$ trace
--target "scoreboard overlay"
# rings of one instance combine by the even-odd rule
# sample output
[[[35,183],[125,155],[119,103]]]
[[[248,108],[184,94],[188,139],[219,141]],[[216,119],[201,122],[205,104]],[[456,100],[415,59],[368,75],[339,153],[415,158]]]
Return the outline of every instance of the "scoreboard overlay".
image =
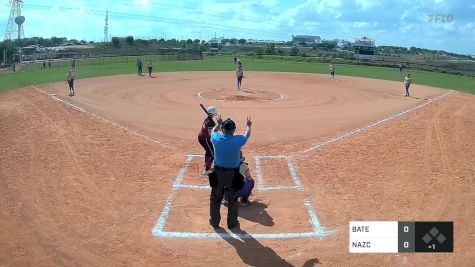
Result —
[[[354,221],[350,221],[349,226],[349,249],[350,253],[394,253],[417,252],[453,252],[453,222],[449,221]]]

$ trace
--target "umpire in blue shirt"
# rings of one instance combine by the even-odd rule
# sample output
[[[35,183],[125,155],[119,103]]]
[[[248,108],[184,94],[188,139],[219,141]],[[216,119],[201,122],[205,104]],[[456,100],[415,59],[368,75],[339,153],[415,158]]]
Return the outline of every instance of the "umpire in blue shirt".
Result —
[[[252,122],[250,117],[247,118],[247,128],[243,135],[234,135],[236,124],[229,118],[223,121],[220,115],[218,116],[217,125],[212,129],[211,140],[214,146],[214,155],[215,173],[210,174],[210,184],[212,188],[210,196],[210,225],[214,228],[219,228],[219,224],[221,219],[220,210],[223,195],[225,190],[228,201],[228,210],[227,225],[229,229],[239,227],[237,197],[238,199],[237,191],[243,186],[243,180],[239,173],[240,159],[240,153],[241,149],[246,143],[251,133],[251,128]],[[219,132],[221,127],[222,133]]]

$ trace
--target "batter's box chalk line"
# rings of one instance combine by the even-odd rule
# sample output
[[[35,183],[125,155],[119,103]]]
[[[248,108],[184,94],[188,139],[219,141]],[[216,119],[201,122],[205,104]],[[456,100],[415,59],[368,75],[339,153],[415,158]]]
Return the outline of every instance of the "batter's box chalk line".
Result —
[[[152,234],[157,237],[178,238],[191,238],[200,239],[223,238],[235,238],[246,239],[250,238],[269,239],[313,238],[323,238],[333,233],[335,231],[328,231],[323,227],[321,225],[309,199],[305,199],[303,203],[309,215],[309,221],[313,227],[313,231],[307,232],[294,232],[272,233],[249,233],[245,234],[235,233],[197,232],[166,231],[165,232],[164,228],[173,204],[173,195],[169,195],[164,208],[153,229],[152,230]]]
[[[303,187],[300,181],[295,167],[292,162],[293,158],[292,156],[278,155],[274,156],[264,155],[254,155],[256,169],[255,170],[255,175],[257,184],[256,189],[261,191],[274,190],[302,190]],[[262,161],[270,159],[279,160],[285,160],[289,173],[289,175],[292,179],[293,185],[280,185],[264,186],[264,179],[262,171]],[[204,158],[203,155],[192,154],[188,154],[186,158],[185,162],[183,166],[179,171],[173,183],[173,189],[177,190],[181,188],[186,188],[196,190],[208,190],[210,189],[209,185],[199,184],[185,184],[186,176],[188,169],[193,159],[198,158]]]
[[[303,204],[309,216],[309,222],[312,226],[313,231],[307,232],[295,232],[273,233],[249,233],[245,234],[235,233],[197,232],[188,232],[168,231],[164,230],[165,225],[173,205],[174,192],[181,188],[187,188],[196,190],[210,190],[209,185],[191,185],[183,184],[188,167],[194,158],[203,158],[203,155],[187,154],[183,167],[179,170],[173,185],[173,191],[168,197],[164,207],[151,233],[157,237],[182,238],[203,238],[207,239],[212,238],[238,238],[242,239],[249,238],[272,239],[307,238],[322,238],[334,232],[326,230],[320,223],[317,215],[312,205],[311,201],[307,198],[304,199]],[[261,190],[281,190],[292,189],[301,190],[303,187],[298,178],[296,169],[292,162],[292,157],[281,155],[276,156],[255,156],[258,182],[262,185],[256,189]],[[264,159],[278,159],[285,160],[289,169],[289,173],[293,180],[295,186],[280,186],[266,187],[262,186],[264,178],[262,175],[261,162]]]

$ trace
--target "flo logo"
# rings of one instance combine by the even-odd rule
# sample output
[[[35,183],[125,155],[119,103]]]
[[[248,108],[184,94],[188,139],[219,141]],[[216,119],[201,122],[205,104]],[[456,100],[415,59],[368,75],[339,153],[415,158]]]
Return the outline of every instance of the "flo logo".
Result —
[[[431,23],[450,23],[454,20],[453,15],[449,14],[443,15],[445,14],[428,14],[428,22]]]

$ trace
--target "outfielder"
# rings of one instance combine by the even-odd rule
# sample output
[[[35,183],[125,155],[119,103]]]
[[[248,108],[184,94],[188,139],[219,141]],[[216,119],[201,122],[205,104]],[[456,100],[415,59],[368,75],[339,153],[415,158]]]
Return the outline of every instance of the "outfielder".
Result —
[[[207,176],[209,172],[214,159],[214,148],[210,138],[211,138],[211,132],[213,128],[216,124],[212,118],[217,115],[217,110],[215,106],[209,106],[207,109],[208,116],[204,120],[200,131],[198,135],[198,140],[201,145],[205,151],[205,156],[203,176]]]

